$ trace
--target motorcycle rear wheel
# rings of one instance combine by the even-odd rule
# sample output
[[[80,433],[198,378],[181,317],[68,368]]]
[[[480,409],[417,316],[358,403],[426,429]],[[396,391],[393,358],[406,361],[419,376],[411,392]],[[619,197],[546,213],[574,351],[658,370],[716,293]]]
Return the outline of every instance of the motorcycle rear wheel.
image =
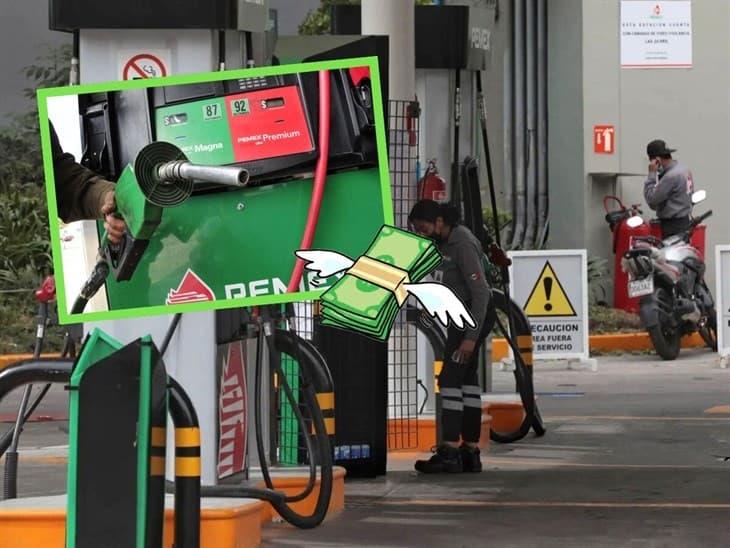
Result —
[[[681,346],[681,334],[679,330],[667,326],[663,323],[660,315],[659,323],[647,330],[653,345],[660,357],[665,360],[675,360],[679,354]],[[671,302],[671,297],[663,288],[659,288],[657,295],[659,302]]]

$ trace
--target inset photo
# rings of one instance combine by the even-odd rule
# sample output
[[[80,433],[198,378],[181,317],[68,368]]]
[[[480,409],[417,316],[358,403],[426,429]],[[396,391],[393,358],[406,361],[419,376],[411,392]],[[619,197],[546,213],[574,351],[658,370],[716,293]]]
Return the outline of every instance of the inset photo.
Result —
[[[180,76],[38,90],[38,95],[53,255],[58,291],[59,319],[65,323],[288,302],[316,298],[339,278],[316,279],[295,254],[299,250],[319,248],[357,257],[382,225],[393,223],[380,83],[377,58],[361,58],[210,73],[202,76]]]

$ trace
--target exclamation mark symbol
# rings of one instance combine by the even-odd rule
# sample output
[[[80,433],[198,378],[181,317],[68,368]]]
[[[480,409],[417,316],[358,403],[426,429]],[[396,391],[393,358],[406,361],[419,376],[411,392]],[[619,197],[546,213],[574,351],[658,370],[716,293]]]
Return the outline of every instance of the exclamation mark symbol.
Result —
[[[543,308],[547,311],[551,311],[553,307],[550,303],[552,287],[553,285],[553,279],[550,277],[545,277],[543,280],[544,290],[545,288],[546,302]]]

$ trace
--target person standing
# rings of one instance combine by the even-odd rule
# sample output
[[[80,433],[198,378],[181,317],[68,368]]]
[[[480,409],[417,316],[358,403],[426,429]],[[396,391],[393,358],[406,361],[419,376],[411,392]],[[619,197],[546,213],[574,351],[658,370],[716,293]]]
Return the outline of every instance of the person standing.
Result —
[[[438,378],[441,399],[443,441],[430,459],[417,461],[414,468],[421,473],[438,473],[481,472],[482,466],[480,458],[479,441],[481,429],[481,390],[478,384],[477,361],[479,350],[494,322],[489,320],[488,315],[491,292],[486,280],[481,244],[472,232],[458,222],[458,210],[451,206],[430,200],[421,200],[414,205],[409,215],[409,221],[417,233],[436,242],[443,258],[441,265],[434,272],[434,280],[450,288],[465,304],[477,325],[473,328],[460,329],[450,324],[448,328],[443,368]]]
[[[672,158],[672,153],[676,151],[667,147],[665,141],[656,139],[647,145],[647,153],[650,163],[648,168],[649,172],[644,184],[644,197],[650,208],[655,211],[661,224],[662,238],[666,238],[680,233],[688,229],[690,225],[690,215],[692,207],[691,196],[694,189],[691,171],[686,167]]]

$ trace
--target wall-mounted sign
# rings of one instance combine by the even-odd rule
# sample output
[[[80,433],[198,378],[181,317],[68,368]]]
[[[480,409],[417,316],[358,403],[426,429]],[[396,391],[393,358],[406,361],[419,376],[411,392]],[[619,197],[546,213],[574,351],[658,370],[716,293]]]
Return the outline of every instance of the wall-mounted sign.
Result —
[[[692,34],[691,1],[662,1],[622,0],[621,5],[621,68],[690,68],[692,64]]]
[[[594,153],[599,154],[614,154],[615,150],[615,128],[611,125],[595,125],[593,132],[593,137]]]

